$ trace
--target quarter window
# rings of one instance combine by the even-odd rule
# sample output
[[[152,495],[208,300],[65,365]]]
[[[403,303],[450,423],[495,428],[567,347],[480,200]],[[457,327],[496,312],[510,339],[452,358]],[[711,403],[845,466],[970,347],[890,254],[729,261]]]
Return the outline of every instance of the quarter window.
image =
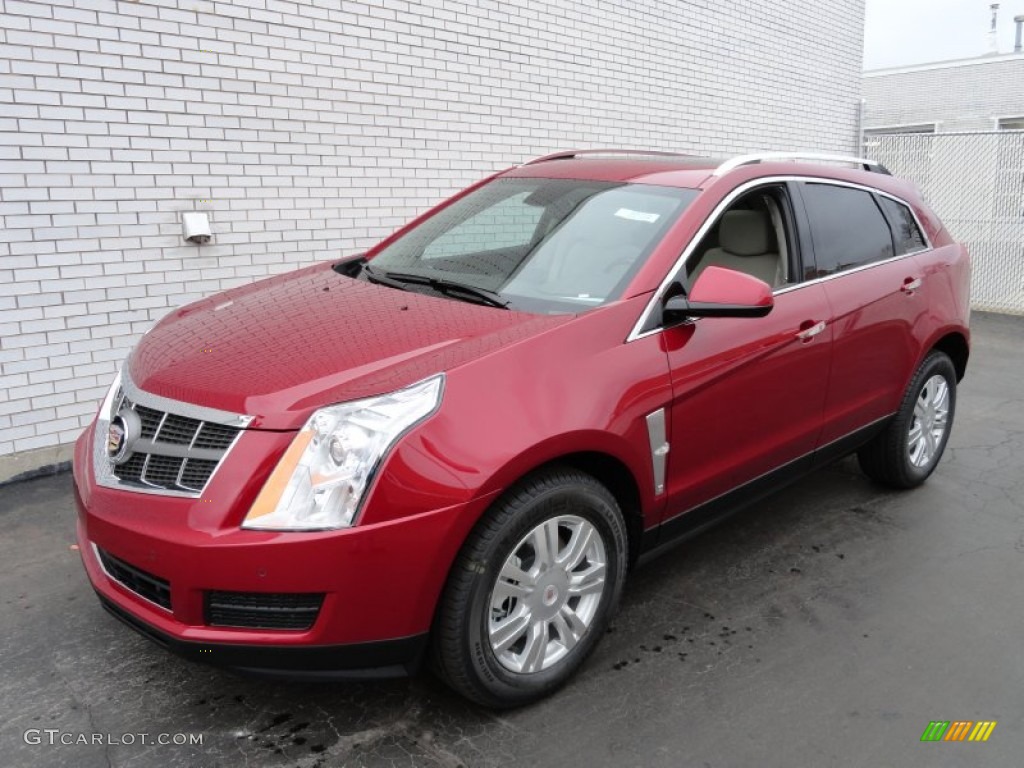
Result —
[[[873,196],[862,190],[825,184],[807,183],[801,187],[815,251],[816,276],[821,277],[892,257],[894,252],[892,233]]]
[[[879,196],[879,202],[891,222],[897,255],[916,252],[925,249],[927,245],[912,213],[907,206],[892,199]]]

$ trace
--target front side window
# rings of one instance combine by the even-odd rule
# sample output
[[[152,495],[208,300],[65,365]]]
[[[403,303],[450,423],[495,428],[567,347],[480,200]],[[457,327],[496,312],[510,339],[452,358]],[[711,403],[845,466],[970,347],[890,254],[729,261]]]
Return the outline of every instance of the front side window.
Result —
[[[724,212],[698,245],[688,260],[686,286],[688,291],[708,266],[722,267],[746,273],[765,282],[775,290],[795,281],[793,277],[796,273],[792,266],[795,258],[789,199],[782,185],[772,185],[759,188],[740,197]]]
[[[543,313],[575,313],[617,299],[660,240],[697,194],[695,190],[647,185],[597,181],[532,178],[497,179],[459,199],[384,248],[371,259],[372,274],[399,279],[410,290],[430,290],[430,280],[451,298],[463,296],[449,290],[452,283],[496,296],[513,309]]]
[[[893,237],[887,222],[871,193],[859,189],[816,183],[801,184],[801,191],[809,223],[815,253],[816,277],[821,277],[893,257]]]

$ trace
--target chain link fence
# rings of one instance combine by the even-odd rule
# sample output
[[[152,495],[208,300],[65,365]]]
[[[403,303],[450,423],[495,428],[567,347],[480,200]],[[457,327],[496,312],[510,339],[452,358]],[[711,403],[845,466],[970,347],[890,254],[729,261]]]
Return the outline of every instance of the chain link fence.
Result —
[[[898,134],[868,135],[865,140],[865,156],[883,163],[894,175],[915,182],[955,239],[967,245],[972,259],[972,307],[983,310],[1024,315],[1024,130],[976,133]]]

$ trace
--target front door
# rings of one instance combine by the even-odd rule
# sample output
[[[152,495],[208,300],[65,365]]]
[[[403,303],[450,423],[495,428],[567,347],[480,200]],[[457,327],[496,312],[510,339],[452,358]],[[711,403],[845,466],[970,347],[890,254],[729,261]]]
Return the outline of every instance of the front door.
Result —
[[[821,284],[813,284],[775,296],[775,307],[767,317],[751,319],[706,318],[665,332],[673,389],[666,493],[668,516],[688,510],[793,462],[795,472],[808,466],[820,432],[828,379],[831,339],[831,325],[815,335],[806,334],[829,320],[829,306]]]
[[[758,187],[739,197],[723,214],[688,259],[687,280],[692,281],[708,263],[744,271],[775,285],[774,309],[763,318],[705,318],[664,330],[663,338],[670,367],[673,392],[668,417],[670,447],[666,480],[666,520],[742,487],[779,470],[791,469],[794,474],[809,466],[819,436],[829,374],[832,334],[829,304],[821,283],[803,283],[804,271],[795,233],[793,209],[785,184]]]

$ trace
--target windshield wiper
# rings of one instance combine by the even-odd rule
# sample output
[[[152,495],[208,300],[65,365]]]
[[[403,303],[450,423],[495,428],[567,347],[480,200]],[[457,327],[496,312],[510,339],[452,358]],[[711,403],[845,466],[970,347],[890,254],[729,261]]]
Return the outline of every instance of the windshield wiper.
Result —
[[[474,286],[446,279],[417,274],[394,272],[375,273],[381,278],[402,283],[424,285],[444,294],[457,298],[457,293],[467,298],[474,299],[479,303],[508,310],[509,301],[505,299],[498,293]]]
[[[388,286],[403,291],[408,290],[405,284],[397,279],[393,279],[388,273],[381,273],[376,271],[367,263],[361,264],[363,272],[366,274],[367,279],[371,282]]]

